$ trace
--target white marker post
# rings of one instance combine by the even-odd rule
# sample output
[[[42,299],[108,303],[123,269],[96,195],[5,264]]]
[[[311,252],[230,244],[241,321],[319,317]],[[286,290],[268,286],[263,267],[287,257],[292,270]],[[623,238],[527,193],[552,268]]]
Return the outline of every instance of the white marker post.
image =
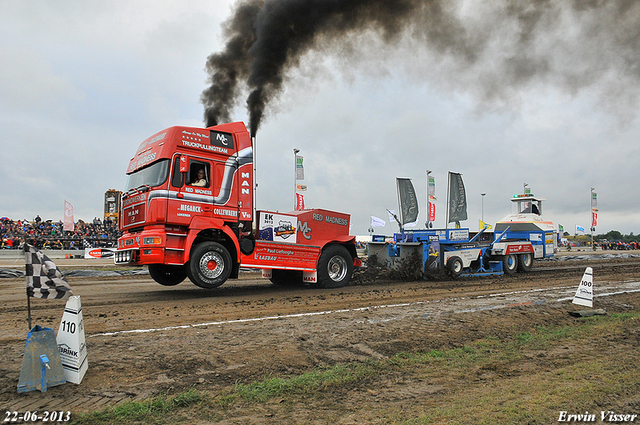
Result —
[[[587,267],[584,273],[581,281],[574,297],[572,303],[588,307],[593,307],[593,280],[592,269],[591,267]]]
[[[78,296],[71,296],[67,302],[57,336],[57,342],[64,372],[67,382],[80,384],[88,368],[87,353],[85,338],[83,318],[80,297]]]

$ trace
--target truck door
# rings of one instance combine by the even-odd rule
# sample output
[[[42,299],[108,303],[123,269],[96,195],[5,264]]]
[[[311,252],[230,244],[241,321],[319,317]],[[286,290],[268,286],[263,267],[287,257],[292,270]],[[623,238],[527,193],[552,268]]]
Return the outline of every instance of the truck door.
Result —
[[[186,155],[176,155],[173,160],[171,184],[171,196],[168,204],[167,223],[188,226],[194,216],[210,216],[213,210],[212,199],[212,189],[213,183],[211,162]]]

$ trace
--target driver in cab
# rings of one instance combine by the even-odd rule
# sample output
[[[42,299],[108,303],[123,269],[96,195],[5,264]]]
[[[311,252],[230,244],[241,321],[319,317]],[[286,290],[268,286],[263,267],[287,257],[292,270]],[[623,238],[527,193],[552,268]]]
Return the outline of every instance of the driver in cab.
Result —
[[[195,180],[189,185],[199,187],[203,187],[207,186],[207,182],[205,178],[205,173],[203,169],[199,169],[197,173],[197,176]]]

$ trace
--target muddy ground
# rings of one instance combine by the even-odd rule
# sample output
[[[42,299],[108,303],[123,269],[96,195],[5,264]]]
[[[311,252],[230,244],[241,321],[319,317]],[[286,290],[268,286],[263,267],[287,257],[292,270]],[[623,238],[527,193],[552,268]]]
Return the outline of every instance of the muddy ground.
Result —
[[[90,368],[80,385],[68,384],[20,395],[16,392],[28,328],[24,278],[0,278],[0,346],[0,404],[5,411],[68,410],[75,414],[161,394],[174,394],[191,387],[214,395],[239,383],[246,383],[272,376],[286,376],[304,373],[321,366],[388,358],[399,352],[413,352],[459,347],[490,335],[499,338],[544,326],[569,325],[578,320],[567,312],[583,309],[570,303],[586,265],[594,267],[596,306],[611,313],[640,310],[640,258],[593,258],[537,263],[531,273],[508,276],[437,281],[401,282],[358,278],[351,287],[323,290],[311,287],[275,287],[254,272],[242,272],[240,278],[212,291],[201,290],[187,281],[175,287],[162,287],[145,275],[102,277],[67,277],[76,295],[81,295]],[[332,423],[366,423],[367,412],[385,403],[410,406],[460,383],[439,382],[437,387],[396,378],[378,383],[371,391],[353,395],[340,414],[332,413]],[[65,303],[61,301],[31,299],[33,323],[58,330]],[[270,413],[253,413],[227,412],[226,423],[271,422]],[[300,412],[292,422],[324,423],[322,413]],[[635,393],[617,401],[619,407],[640,410]],[[640,339],[637,332],[621,345],[612,340],[611,347],[628,350],[629,344],[637,348]],[[88,267],[83,263],[59,261],[62,272]],[[501,373],[493,373],[491,385],[499,385]],[[532,363],[527,368],[548,367],[548,362]],[[0,263],[0,268],[20,268]]]

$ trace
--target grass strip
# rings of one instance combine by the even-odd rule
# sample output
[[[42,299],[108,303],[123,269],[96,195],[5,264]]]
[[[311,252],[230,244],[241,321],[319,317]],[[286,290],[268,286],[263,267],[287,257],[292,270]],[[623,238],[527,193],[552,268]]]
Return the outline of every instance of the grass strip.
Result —
[[[330,407],[332,402],[328,394],[374,387],[377,380],[387,376],[410,377],[414,380],[458,382],[457,388],[449,389],[436,406],[427,405],[409,413],[393,405],[377,407],[371,416],[393,424],[468,423],[472,411],[474,423],[545,423],[562,409],[576,409],[577,413],[594,407],[594,400],[604,400],[640,385],[640,373],[637,368],[620,368],[604,351],[596,357],[589,345],[603,336],[610,338],[636,326],[640,313],[635,312],[580,319],[575,326],[539,327],[533,331],[517,333],[505,340],[489,336],[460,348],[399,353],[387,359],[324,367],[299,375],[284,377],[270,377],[248,384],[239,384],[215,396],[192,389],[170,398],[160,397],[141,402],[132,402],[73,418],[72,424],[109,424],[132,423],[150,424],[187,421],[194,416],[220,419],[231,409],[240,405],[251,408],[279,398],[289,403],[305,405],[307,399]],[[577,354],[581,359],[571,359],[571,353],[560,357],[560,362],[541,371],[536,370],[530,374],[516,371],[524,365],[537,362],[530,356],[538,352],[543,360],[547,354],[570,345],[588,350]]]

